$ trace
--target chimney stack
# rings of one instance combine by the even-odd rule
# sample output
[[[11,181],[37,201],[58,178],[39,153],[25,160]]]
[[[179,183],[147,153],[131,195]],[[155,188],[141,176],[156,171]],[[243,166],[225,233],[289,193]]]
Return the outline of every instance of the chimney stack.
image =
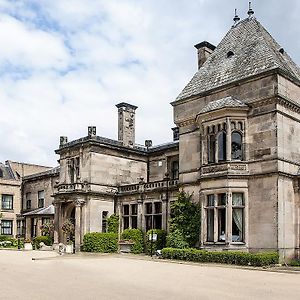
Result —
[[[96,126],[88,126],[88,137],[92,138],[90,137],[96,137]]]
[[[206,41],[204,41],[200,43],[195,45],[194,47],[197,49],[198,59],[198,70],[200,69],[209,57],[212,54],[216,47],[208,42]]]
[[[124,146],[133,147],[135,144],[135,111],[138,107],[133,105],[123,102],[120,103],[115,106],[118,108],[118,140],[122,142]]]
[[[61,147],[68,143],[68,137],[66,136],[60,136],[60,147]]]

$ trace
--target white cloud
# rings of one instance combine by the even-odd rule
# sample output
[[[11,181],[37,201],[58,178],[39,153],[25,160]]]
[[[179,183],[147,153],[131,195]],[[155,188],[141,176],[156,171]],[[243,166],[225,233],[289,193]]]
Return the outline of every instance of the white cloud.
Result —
[[[70,140],[87,135],[87,125],[97,125],[97,134],[113,138],[117,138],[117,110],[114,105],[122,100],[138,105],[136,126],[137,142],[142,143],[145,139],[152,138],[155,144],[171,140],[172,108],[169,103],[174,100],[196,70],[196,51],[192,46],[204,39],[216,44],[231,26],[234,7],[241,7],[240,1],[206,0],[191,1],[183,0],[174,1],[170,0],[157,1],[147,0],[36,0],[10,1],[0,0],[0,104],[1,110],[0,129],[0,139],[5,142],[0,151],[0,162],[9,159],[44,164],[56,165],[54,150],[58,145],[60,135],[67,135]],[[277,1],[272,16],[266,4],[254,1],[254,7],[260,16],[267,16],[263,21],[279,41],[284,40],[288,45],[283,47],[294,49],[295,60],[300,62],[300,44],[286,37],[298,36],[299,32],[293,16],[290,22],[287,18],[281,28],[277,26],[278,12],[285,6],[297,5],[295,1],[289,0],[281,4]],[[241,17],[245,17],[247,9],[246,3],[240,11]],[[290,29],[286,36],[285,27]]]

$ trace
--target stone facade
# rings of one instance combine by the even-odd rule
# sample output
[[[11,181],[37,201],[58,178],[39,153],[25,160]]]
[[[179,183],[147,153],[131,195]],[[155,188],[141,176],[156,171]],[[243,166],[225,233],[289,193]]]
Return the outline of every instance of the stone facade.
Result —
[[[54,222],[55,228],[54,241],[66,243],[68,239],[62,231],[62,225],[69,218],[75,225],[75,246],[79,251],[85,232],[106,232],[106,218],[116,212],[120,217],[122,230],[129,228],[139,228],[145,231],[155,227],[169,231],[170,203],[175,200],[179,187],[193,194],[192,199],[201,205],[201,223],[200,248],[214,250],[233,250],[254,252],[265,251],[278,251],[282,260],[299,256],[300,230],[299,210],[300,162],[300,142],[297,138],[300,133],[300,71],[283,49],[250,13],[247,19],[240,21],[236,19],[234,25],[217,47],[205,42],[197,44],[199,68],[195,75],[172,104],[174,111],[174,142],[152,147],[152,141],[146,141],[144,148],[135,144],[135,116],[136,106],[123,102],[118,105],[118,141],[96,136],[96,126],[89,127],[87,136],[71,142],[65,137],[60,137],[60,145],[56,152],[60,157],[58,169],[27,177],[23,180],[23,215],[26,219],[27,235],[32,236],[30,225],[41,221],[47,212],[50,216],[51,196],[55,209]],[[37,192],[43,190],[45,194],[45,210],[37,209]],[[32,212],[26,211],[25,200],[29,192],[36,202]]]
[[[48,170],[51,168],[47,167],[10,161],[6,161],[4,165],[0,163],[0,187],[1,207],[0,212],[2,216],[1,219],[1,230],[0,235],[6,235],[15,237],[18,235],[23,236],[25,233],[25,219],[21,216],[22,206],[22,199],[21,192],[22,180],[24,176],[38,173],[42,171]]]

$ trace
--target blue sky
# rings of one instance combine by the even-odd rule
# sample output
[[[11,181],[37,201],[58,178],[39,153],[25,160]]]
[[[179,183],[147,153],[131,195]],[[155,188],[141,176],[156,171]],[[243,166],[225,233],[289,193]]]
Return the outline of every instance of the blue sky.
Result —
[[[234,8],[238,8],[241,19],[246,17],[248,1],[232,0],[228,1],[220,0],[159,0],[66,0],[10,1],[0,0],[0,105],[1,109],[0,128],[0,137],[3,142],[0,149],[0,161],[13,160],[55,166],[58,158],[54,152],[58,145],[60,135],[66,135],[71,140],[85,136],[89,125],[97,125],[97,135],[117,139],[117,111],[115,104],[125,101],[138,106],[136,125],[136,142],[142,144],[145,139],[152,139],[155,144],[172,140],[170,127],[173,127],[172,102],[197,70],[196,52],[193,45],[204,40],[217,44],[229,29],[232,24]],[[278,1],[274,0],[263,1],[253,0],[255,15],[292,57],[300,65],[300,49],[298,17],[300,10],[300,2],[295,0]]]

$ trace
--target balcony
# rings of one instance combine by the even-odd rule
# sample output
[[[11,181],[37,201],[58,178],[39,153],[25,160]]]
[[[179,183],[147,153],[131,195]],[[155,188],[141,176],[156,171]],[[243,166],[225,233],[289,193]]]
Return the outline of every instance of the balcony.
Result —
[[[67,184],[63,183],[65,184],[60,184],[56,186],[56,190],[55,194],[69,193],[78,192],[83,192],[85,193],[90,191],[91,189],[90,184],[88,183],[73,183]]]
[[[178,187],[178,180],[163,180],[161,181],[157,181],[148,183],[144,183],[128,185],[120,186],[118,189],[119,194],[139,193],[152,191],[157,190],[163,190],[167,188],[172,189],[174,189]]]

